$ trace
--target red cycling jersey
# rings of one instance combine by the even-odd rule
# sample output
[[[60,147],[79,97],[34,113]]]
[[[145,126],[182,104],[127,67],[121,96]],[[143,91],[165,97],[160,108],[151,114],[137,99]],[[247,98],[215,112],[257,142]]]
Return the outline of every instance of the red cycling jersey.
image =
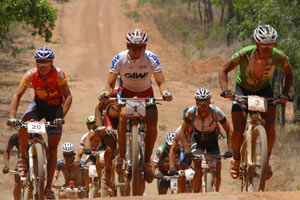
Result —
[[[21,84],[27,87],[28,87],[31,83],[34,89],[35,95],[35,97],[36,97],[50,105],[59,105],[63,103],[63,95],[61,91],[60,90],[60,86],[64,84],[67,82],[65,73],[59,68],[52,66],[52,68],[46,77],[42,77],[39,75],[37,67],[35,67],[26,72],[21,81]]]

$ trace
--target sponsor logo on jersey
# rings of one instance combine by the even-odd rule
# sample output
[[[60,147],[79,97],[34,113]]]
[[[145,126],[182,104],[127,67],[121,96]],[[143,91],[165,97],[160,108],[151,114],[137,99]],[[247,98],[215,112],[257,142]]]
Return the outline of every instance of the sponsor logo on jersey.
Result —
[[[160,66],[160,62],[156,55],[155,55],[151,53],[149,53],[148,56],[153,59],[157,66]]]
[[[116,66],[115,65],[118,61],[119,59],[120,61],[120,57],[121,56],[117,55],[113,58],[110,68],[111,69],[112,69]]]
[[[126,78],[135,79],[141,79],[145,78],[148,74],[149,72],[142,73],[138,73],[134,72],[136,73],[126,73],[125,76]]]

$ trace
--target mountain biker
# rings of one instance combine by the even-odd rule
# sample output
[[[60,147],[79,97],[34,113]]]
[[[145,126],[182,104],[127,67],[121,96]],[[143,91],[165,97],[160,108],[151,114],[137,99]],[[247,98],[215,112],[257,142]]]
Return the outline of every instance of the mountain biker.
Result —
[[[186,113],[186,117],[192,126],[192,130],[193,134],[192,137],[191,146],[184,144],[188,142],[185,140],[182,141],[185,152],[185,157],[191,158],[193,153],[195,155],[203,154],[204,151],[211,154],[215,154],[219,155],[220,153],[218,141],[219,132],[218,123],[220,123],[223,128],[226,132],[227,138],[231,137],[231,128],[223,112],[215,105],[211,104],[211,100],[212,94],[208,89],[204,88],[199,88],[194,94],[196,105],[189,108]],[[194,164],[195,173],[193,181],[193,191],[196,193],[201,190],[202,180],[202,176],[201,161],[197,160],[193,160]],[[220,160],[217,164],[216,185],[216,191],[219,191],[221,180],[221,163]],[[225,151],[225,156],[231,157],[232,153],[231,150],[230,138],[227,141],[228,149],[226,153]],[[187,124],[186,119],[183,123],[180,135],[184,134]]]
[[[128,32],[126,38],[127,50],[121,52],[114,57],[110,69],[110,73],[104,90],[99,97],[101,99],[106,99],[109,94],[112,92],[119,74],[120,75],[119,92],[120,97],[141,97],[139,98],[153,97],[153,92],[151,78],[152,73],[159,88],[161,94],[165,100],[170,101],[172,100],[172,95],[168,90],[159,60],[156,55],[146,49],[148,38],[147,33],[139,29],[135,29]],[[150,184],[153,180],[154,176],[151,164],[150,159],[157,136],[157,122],[158,114],[156,105],[151,105],[146,107],[147,111],[145,121],[147,128],[145,139],[145,161],[144,174],[145,180]],[[120,159],[118,161],[118,167],[121,167],[125,158],[126,146],[126,139],[125,135],[126,129],[126,121],[125,107],[121,108],[120,122],[118,128],[118,142]]]
[[[58,187],[58,179],[60,171],[63,173],[65,181],[62,187],[67,187],[69,186],[69,182],[72,181],[75,183],[75,187],[82,187],[86,189],[88,189],[88,171],[83,169],[84,164],[84,160],[76,161],[75,160],[75,146],[71,143],[67,142],[62,145],[61,148],[63,154],[63,158],[58,160],[57,162],[57,166],[55,172],[53,185],[54,187]],[[66,199],[67,197],[66,191],[60,190],[59,193],[59,199]],[[80,198],[87,198],[87,194],[86,191],[83,191],[78,194],[79,199]]]
[[[89,131],[85,133],[82,137],[80,141],[79,147],[78,151],[76,155],[76,159],[74,160],[79,161],[80,161],[84,153],[84,143],[89,133],[96,129],[96,121],[95,116],[89,116],[86,120],[86,125],[88,130]],[[98,145],[99,147],[98,142],[95,142],[97,143],[97,147]],[[102,141],[101,142],[102,144]]]
[[[14,133],[16,134],[11,135],[5,148],[3,155],[3,159],[4,163],[3,172],[4,174],[9,172],[9,167],[10,153],[14,146],[15,147],[16,147],[18,151],[18,158],[19,156],[19,137],[18,133]],[[21,189],[20,176],[16,175],[13,177],[15,178],[14,191],[13,190],[14,198],[15,200],[21,198]],[[47,146],[42,137],[41,138],[43,142],[43,145],[47,153]],[[17,167],[16,165],[16,169],[17,171]]]
[[[67,82],[65,73],[59,68],[53,65],[54,55],[53,51],[49,48],[44,46],[36,50],[34,56],[36,63],[36,67],[33,68],[26,72],[11,102],[9,119],[7,124],[13,128],[16,124],[17,120],[15,119],[17,111],[21,98],[30,84],[32,84],[35,94],[34,100],[25,112],[22,121],[37,120],[44,118],[48,121],[53,121],[59,127],[55,128],[52,127],[47,129],[48,142],[49,148],[49,155],[47,158],[47,181],[45,189],[45,194],[47,198],[55,198],[53,191],[52,192],[51,187],[57,159],[57,147],[61,138],[63,118],[65,117],[70,108],[72,101],[72,97]],[[18,164],[21,176],[25,176],[26,164],[26,152],[28,137],[27,129],[19,129],[20,158]]]
[[[153,168],[157,170],[157,174],[164,176],[168,175],[169,165],[169,152],[176,134],[175,130],[169,130],[165,135],[165,142],[163,145],[159,146],[153,159]],[[157,185],[158,193],[161,194],[167,194],[168,189],[170,186],[170,181],[167,181],[163,179],[158,179],[157,181]],[[179,147],[177,153],[179,156]]]
[[[255,45],[248,46],[240,50],[231,57],[223,66],[219,71],[219,80],[222,93],[226,98],[232,98],[233,94],[231,90],[228,89],[228,73],[238,66],[239,66],[236,78],[235,94],[240,95],[254,95],[263,96],[269,98],[273,98],[273,91],[270,85],[270,79],[276,68],[280,67],[285,77],[283,84],[283,92],[280,97],[281,103],[286,103],[288,98],[288,93],[292,85],[293,79],[293,74],[289,59],[286,54],[274,47],[276,43],[278,35],[275,29],[269,25],[261,24],[254,31],[254,35]],[[232,145],[234,155],[232,161],[231,160],[230,172],[233,179],[237,179],[239,177],[240,155],[240,147],[241,147],[246,124],[246,115],[242,112],[248,112],[248,109],[233,101],[232,108],[232,120],[233,124]],[[275,141],[275,129],[276,107],[273,105],[269,105],[266,113],[261,113],[262,118],[265,120],[265,126],[268,142],[268,165],[266,179],[270,179],[273,173],[269,164],[269,160]]]
[[[110,103],[105,109],[103,113],[103,120],[101,120],[101,125],[96,127],[98,127],[98,128],[88,134],[85,144],[85,153],[87,153],[91,152],[91,145],[92,141],[96,139],[96,138],[102,140],[104,144],[104,149],[102,150],[105,150],[104,157],[104,187],[109,188],[107,189],[111,188],[111,170],[112,160],[114,159],[114,155],[116,147],[116,145],[115,136],[110,134],[106,134],[109,129],[113,129],[116,130],[118,126],[119,116],[121,111],[119,106],[114,103]],[[102,108],[97,105],[96,109],[96,113],[99,112],[103,112],[98,108]]]

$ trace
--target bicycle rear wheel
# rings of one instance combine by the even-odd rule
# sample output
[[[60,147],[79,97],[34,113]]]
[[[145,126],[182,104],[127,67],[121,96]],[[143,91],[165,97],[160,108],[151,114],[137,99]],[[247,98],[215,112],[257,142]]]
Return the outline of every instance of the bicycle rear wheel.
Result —
[[[136,125],[135,124],[132,128],[133,137],[132,146],[132,176],[131,189],[133,197],[138,195],[139,187],[139,139],[138,141],[139,133],[138,126]]]
[[[205,188],[205,192],[213,192],[214,190],[213,175],[210,173],[205,173],[204,177],[203,175],[205,187],[203,188]]]
[[[44,183],[45,179],[44,160],[44,154],[42,145],[43,144],[37,143],[35,144],[34,144],[36,151],[36,156],[34,159],[34,163],[33,167],[34,167],[33,171],[35,178],[35,194],[38,199],[44,199]]]
[[[30,199],[29,194],[29,188],[25,186],[25,188],[24,186],[21,190],[21,200],[29,200]]]

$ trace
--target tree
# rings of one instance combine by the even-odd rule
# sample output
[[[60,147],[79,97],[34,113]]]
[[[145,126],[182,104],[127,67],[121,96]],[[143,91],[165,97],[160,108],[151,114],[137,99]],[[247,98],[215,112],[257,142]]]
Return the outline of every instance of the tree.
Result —
[[[52,35],[52,30],[54,29],[55,23],[57,16],[56,12],[47,1],[43,0],[1,0],[0,5],[0,42],[1,48],[5,47],[10,47],[11,43],[7,42],[8,38],[8,34],[13,23],[23,23],[32,27],[33,27],[32,36],[37,34],[45,38],[45,42],[49,42]],[[6,45],[3,44],[6,43]]]

